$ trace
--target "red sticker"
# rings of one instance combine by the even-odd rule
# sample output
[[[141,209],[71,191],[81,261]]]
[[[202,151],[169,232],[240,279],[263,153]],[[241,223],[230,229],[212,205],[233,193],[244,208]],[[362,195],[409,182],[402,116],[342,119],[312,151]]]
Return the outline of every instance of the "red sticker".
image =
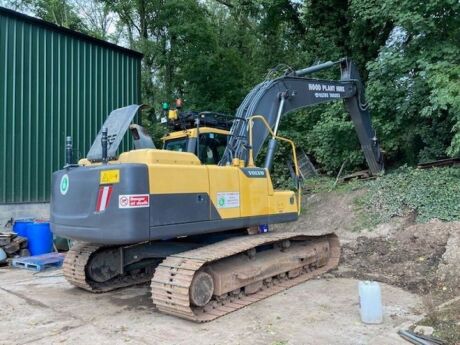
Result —
[[[149,207],[150,205],[150,195],[148,194],[133,194],[129,195],[119,195],[119,208],[136,208]]]
[[[99,212],[105,211],[109,204],[112,192],[112,186],[104,186],[99,188],[97,200],[96,205],[96,211]]]

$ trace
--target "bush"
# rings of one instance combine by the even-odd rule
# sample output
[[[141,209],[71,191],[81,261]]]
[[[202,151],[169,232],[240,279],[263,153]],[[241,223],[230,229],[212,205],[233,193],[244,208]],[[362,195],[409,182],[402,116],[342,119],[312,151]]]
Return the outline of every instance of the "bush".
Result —
[[[415,169],[404,166],[376,180],[367,183],[368,191],[364,196],[358,198],[357,203],[362,206],[363,210],[374,224],[388,222],[393,216],[402,216],[408,211],[415,211],[417,222],[425,222],[435,218],[445,221],[451,221],[460,220],[460,168],[437,168],[426,170]]]

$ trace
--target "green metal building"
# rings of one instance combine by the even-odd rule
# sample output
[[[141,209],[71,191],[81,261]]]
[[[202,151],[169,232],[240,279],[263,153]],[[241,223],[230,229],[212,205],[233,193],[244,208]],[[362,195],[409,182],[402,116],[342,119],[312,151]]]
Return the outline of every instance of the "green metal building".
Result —
[[[132,104],[140,104],[140,69],[142,54],[133,51],[0,7],[0,204],[49,202],[50,179],[52,172],[63,167],[65,136],[73,136],[74,158],[84,157],[107,115],[114,109]],[[124,149],[128,148],[128,141],[124,140]]]

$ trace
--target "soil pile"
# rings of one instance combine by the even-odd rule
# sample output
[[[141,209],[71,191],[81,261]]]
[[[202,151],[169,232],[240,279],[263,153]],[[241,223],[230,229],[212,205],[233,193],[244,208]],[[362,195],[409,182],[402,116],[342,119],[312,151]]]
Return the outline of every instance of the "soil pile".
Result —
[[[436,293],[455,295],[459,293],[458,272],[460,264],[457,245],[460,232],[460,222],[446,223],[434,220],[424,224],[416,224],[402,228],[383,237],[371,238],[364,236],[358,237],[356,242],[352,242],[344,245],[342,255],[342,269],[339,274],[346,276],[350,275],[359,279],[372,279],[399,286],[413,292],[421,294]]]

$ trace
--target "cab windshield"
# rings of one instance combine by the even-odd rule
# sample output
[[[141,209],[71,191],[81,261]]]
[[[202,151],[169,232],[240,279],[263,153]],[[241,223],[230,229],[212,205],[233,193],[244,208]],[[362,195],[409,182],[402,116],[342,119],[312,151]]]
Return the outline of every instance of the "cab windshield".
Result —
[[[169,140],[165,142],[164,149],[167,150],[181,152],[186,152],[187,150],[187,139],[189,138],[178,138],[180,139]]]
[[[196,149],[190,148],[194,154],[198,154],[200,161],[204,164],[218,164],[225,150],[227,143],[227,135],[215,133],[204,133],[199,135],[199,146],[198,153]],[[180,152],[187,152],[188,148],[188,141],[191,139],[188,137],[166,140],[163,149],[173,151]]]

